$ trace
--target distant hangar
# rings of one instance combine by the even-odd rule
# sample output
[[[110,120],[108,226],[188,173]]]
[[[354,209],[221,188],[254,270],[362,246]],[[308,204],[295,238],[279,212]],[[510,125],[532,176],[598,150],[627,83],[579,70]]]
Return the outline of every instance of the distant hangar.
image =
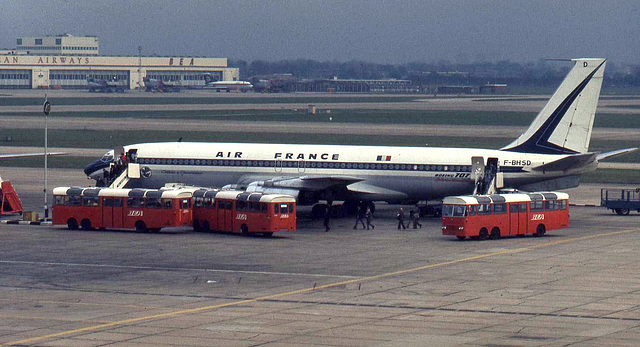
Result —
[[[119,56],[99,56],[98,39],[94,37],[75,37],[66,34],[61,36],[39,38],[25,37],[17,39],[17,49],[0,51],[0,88],[31,89],[42,88],[87,89],[87,78],[124,81],[129,90],[144,86],[143,78],[148,77],[176,83],[186,87],[199,87],[205,85],[205,75],[210,75],[213,80],[226,81],[239,81],[239,68],[228,68],[226,58],[193,57]]]

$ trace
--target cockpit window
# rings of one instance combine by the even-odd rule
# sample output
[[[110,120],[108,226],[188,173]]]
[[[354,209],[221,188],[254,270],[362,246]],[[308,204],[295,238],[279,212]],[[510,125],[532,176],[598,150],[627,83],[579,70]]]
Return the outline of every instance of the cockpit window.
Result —
[[[105,162],[112,162],[113,160],[114,151],[112,150],[104,154],[100,161]]]

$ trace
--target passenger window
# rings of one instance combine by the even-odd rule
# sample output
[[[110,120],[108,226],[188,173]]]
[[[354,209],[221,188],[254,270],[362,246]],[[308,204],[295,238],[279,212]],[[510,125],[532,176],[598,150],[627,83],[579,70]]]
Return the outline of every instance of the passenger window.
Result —
[[[543,209],[544,204],[543,201],[539,200],[535,201],[532,201],[530,205],[530,211],[542,211]]]
[[[278,214],[280,213],[279,209],[279,205],[275,204],[277,205],[274,205],[274,214]]]
[[[261,205],[261,211],[262,213],[266,213],[267,211],[267,204],[263,203],[259,204]]]
[[[167,209],[171,209],[172,207],[172,200],[170,199],[162,199],[162,208]]]
[[[519,205],[516,203],[508,205],[510,206],[510,212],[513,213],[518,213],[519,211]]]
[[[479,205],[478,206],[478,215],[484,215],[491,214],[491,205],[489,204],[481,204]]]
[[[292,214],[294,213],[294,204],[289,204],[289,213]]]
[[[559,203],[559,209],[562,210],[566,210],[567,208],[567,201],[565,200],[560,200]]]
[[[526,212],[527,210],[527,203],[521,203],[520,202],[519,207],[520,212]]]
[[[54,199],[54,204],[57,205],[63,205],[64,203],[64,196],[55,196]]]
[[[496,214],[499,214],[506,213],[506,204],[494,204],[493,208],[493,212]]]
[[[471,205],[469,206],[468,207],[468,216],[475,216],[476,214],[477,209],[477,205]]]

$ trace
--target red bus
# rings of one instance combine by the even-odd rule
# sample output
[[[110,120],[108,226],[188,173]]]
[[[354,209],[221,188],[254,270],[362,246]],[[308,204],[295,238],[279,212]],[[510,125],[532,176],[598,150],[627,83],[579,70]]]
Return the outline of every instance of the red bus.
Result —
[[[502,236],[532,234],[536,236],[543,236],[547,231],[569,227],[569,194],[558,192],[540,192],[542,193],[512,194],[503,194],[476,196],[464,196],[448,197],[443,200],[442,213],[442,235],[453,235],[462,240],[468,237],[478,238],[482,240],[489,238],[496,239]]]
[[[152,231],[156,232],[165,227],[173,227],[190,226],[192,221],[191,198],[193,189],[160,190],[150,189],[118,189],[100,188],[58,187],[53,190],[54,199],[53,212],[53,225],[66,225],[70,229],[74,230],[80,227],[85,230],[96,229],[134,229],[140,232]]]
[[[296,231],[296,206],[294,198],[287,195],[269,194],[235,191],[225,191],[201,189],[193,193],[194,206],[193,211],[193,228],[197,231],[210,231],[239,232],[245,235],[252,233],[258,233],[268,237],[272,236],[273,232]]]

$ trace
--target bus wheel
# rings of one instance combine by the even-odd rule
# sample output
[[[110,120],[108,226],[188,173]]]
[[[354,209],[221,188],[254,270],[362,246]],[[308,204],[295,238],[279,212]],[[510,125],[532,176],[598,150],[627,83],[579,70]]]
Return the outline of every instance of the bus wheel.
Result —
[[[241,227],[241,231],[242,235],[247,236],[249,235],[249,231],[247,226],[244,223]]]
[[[616,208],[615,211],[618,215],[628,215],[630,213],[630,209],[626,208]]]
[[[146,232],[147,230],[146,224],[142,221],[137,221],[135,224],[135,228],[137,232]]]
[[[467,239],[466,238],[466,236],[457,236],[457,239],[462,241],[463,240]]]
[[[485,240],[489,237],[488,232],[486,228],[482,228],[480,231],[478,236],[480,240]]]
[[[86,219],[83,219],[80,224],[82,229],[85,230],[90,230],[91,228],[91,224],[90,220]]]
[[[261,234],[263,235],[263,236],[268,238],[273,236],[273,232],[266,232]]]
[[[491,232],[490,237],[493,240],[499,239],[500,237],[500,232],[499,228],[495,227],[494,227]]]
[[[540,237],[544,236],[546,232],[545,226],[541,224],[541,225],[538,226],[536,230],[535,236]]]
[[[67,221],[67,225],[69,230],[77,230],[78,228],[78,224],[76,220],[77,219],[72,218]]]
[[[202,230],[202,229],[198,220],[194,220],[193,223],[193,230],[197,232],[203,231]]]

